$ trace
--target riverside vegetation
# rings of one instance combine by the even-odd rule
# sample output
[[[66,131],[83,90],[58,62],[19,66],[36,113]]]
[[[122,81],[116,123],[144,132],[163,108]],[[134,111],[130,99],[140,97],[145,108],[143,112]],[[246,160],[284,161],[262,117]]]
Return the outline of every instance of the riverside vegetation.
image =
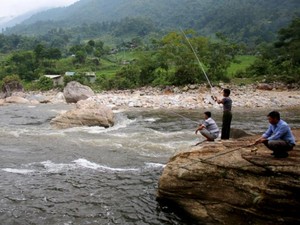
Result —
[[[5,78],[12,76],[22,81],[26,90],[48,90],[54,88],[51,80],[42,75],[49,74],[63,74],[67,71],[74,71],[77,75],[70,77],[65,77],[65,86],[71,79],[90,86],[95,90],[122,89],[130,89],[145,86],[163,86],[172,85],[181,86],[189,84],[197,84],[207,82],[191,50],[182,33],[178,32],[170,32],[162,37],[146,42],[139,38],[132,38],[129,42],[124,42],[114,48],[97,39],[93,39],[74,45],[70,45],[66,48],[54,47],[45,42],[20,36],[1,36],[1,43],[0,50],[11,49],[8,53],[1,56],[0,79],[5,83]],[[205,67],[207,73],[212,82],[233,82],[239,78],[244,78],[243,83],[251,82],[264,79],[268,81],[283,81],[287,83],[300,82],[300,66],[299,43],[300,18],[295,18],[288,26],[279,30],[277,39],[273,43],[257,46],[255,55],[246,57],[241,55],[252,53],[240,44],[234,43],[221,34],[217,34],[217,39],[212,39],[198,35],[193,29],[185,31]],[[82,74],[89,71],[95,71],[97,77],[96,82],[92,84],[87,82]],[[63,31],[57,30],[52,33],[51,39],[64,37]]]

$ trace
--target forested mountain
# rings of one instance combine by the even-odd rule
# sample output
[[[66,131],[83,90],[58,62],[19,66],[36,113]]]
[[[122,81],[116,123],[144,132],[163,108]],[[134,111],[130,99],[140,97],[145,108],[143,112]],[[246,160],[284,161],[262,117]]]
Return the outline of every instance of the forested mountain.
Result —
[[[50,29],[57,28],[69,28],[92,24],[100,24],[104,22],[121,22],[126,18],[132,18],[146,20],[157,29],[164,30],[177,30],[180,28],[187,29],[191,28],[197,31],[202,35],[213,35],[216,33],[223,33],[228,37],[235,41],[242,41],[248,43],[253,43],[263,41],[269,41],[274,39],[277,31],[288,24],[294,16],[300,16],[300,0],[294,0],[207,0],[108,0],[80,0],[80,1],[68,7],[52,9],[35,15],[25,21],[21,24],[12,28],[7,29],[6,34],[46,34]]]

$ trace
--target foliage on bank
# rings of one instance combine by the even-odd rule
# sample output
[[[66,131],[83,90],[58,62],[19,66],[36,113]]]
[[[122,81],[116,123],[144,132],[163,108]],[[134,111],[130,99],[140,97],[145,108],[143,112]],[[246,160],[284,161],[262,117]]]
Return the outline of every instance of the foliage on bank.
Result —
[[[170,32],[161,38],[152,39],[151,43],[146,44],[140,39],[134,38],[130,41],[121,43],[114,48],[109,47],[102,40],[93,39],[63,48],[54,47],[43,42],[37,42],[32,49],[15,51],[1,58],[0,79],[16,74],[25,83],[25,87],[33,89],[48,90],[52,88],[50,78],[46,79],[43,75],[56,74],[63,75],[68,71],[74,71],[77,75],[64,78],[64,83],[74,80],[89,86],[96,90],[111,89],[129,89],[144,86],[162,86],[171,85],[182,86],[188,84],[207,83],[204,71],[212,82],[229,82],[232,77],[241,77],[252,78],[265,77],[269,81],[300,82],[300,60],[299,49],[300,37],[299,33],[300,27],[300,19],[296,18],[288,27],[279,30],[277,41],[269,45],[261,45],[256,54],[256,61],[249,67],[239,71],[235,74],[228,74],[230,65],[238,62],[237,56],[244,53],[244,47],[232,42],[220,33],[213,39],[198,35],[194,30],[185,30],[188,40],[182,32]],[[83,74],[90,71],[96,73],[97,77],[95,83],[90,83],[84,78]],[[193,47],[200,61],[200,66],[188,41]]]
[[[287,83],[298,83],[300,79],[300,18],[297,18],[292,21],[290,25],[285,28],[279,29],[277,41],[269,45],[265,45],[260,47],[257,59],[252,65],[243,72],[240,73],[239,76],[244,77],[250,77],[265,76],[268,81],[274,81],[279,80],[283,81]]]

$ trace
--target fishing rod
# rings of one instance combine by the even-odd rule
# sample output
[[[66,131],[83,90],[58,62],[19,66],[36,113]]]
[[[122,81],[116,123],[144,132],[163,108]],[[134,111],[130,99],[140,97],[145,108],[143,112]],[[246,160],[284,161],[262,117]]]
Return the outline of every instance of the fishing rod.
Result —
[[[243,148],[246,148],[251,147],[256,145],[256,143],[254,143],[244,146],[239,147],[235,149],[230,150],[225,152],[220,153],[210,157],[208,157],[200,161],[204,162],[211,159],[224,155],[225,155],[232,152],[237,151]]]
[[[207,74],[206,73],[202,64],[198,56],[197,55],[195,50],[191,43],[187,37],[184,31],[180,28],[180,29],[188,43],[192,50],[198,62],[198,65],[199,63],[201,69],[204,74],[209,85],[212,91],[213,88],[211,83],[209,79]]]

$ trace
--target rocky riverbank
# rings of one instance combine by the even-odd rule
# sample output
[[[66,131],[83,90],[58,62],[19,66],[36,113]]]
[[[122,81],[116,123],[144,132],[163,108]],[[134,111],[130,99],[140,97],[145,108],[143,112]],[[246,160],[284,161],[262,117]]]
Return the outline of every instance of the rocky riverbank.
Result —
[[[294,149],[290,153],[288,158],[278,159],[271,155],[271,151],[261,144],[255,146],[251,145],[257,137],[253,136],[248,138],[226,141],[220,141],[213,143],[207,143],[181,151],[171,158],[167,164],[159,181],[158,194],[158,198],[160,201],[181,209],[181,214],[184,212],[193,217],[201,224],[253,224],[257,225],[262,224],[273,224],[282,225],[299,223],[300,219],[299,213],[300,205],[300,184],[299,180],[300,172],[300,154],[299,141]],[[300,130],[293,130],[296,140],[300,140]]]
[[[108,106],[114,109],[143,108],[181,108],[185,109],[210,108],[217,108],[222,106],[215,103],[211,96],[222,98],[222,90],[225,88],[230,88],[232,92],[231,96],[235,108],[249,108],[253,109],[258,108],[285,108],[300,105],[300,88],[293,88],[280,84],[256,84],[244,86],[228,85],[221,84],[217,87],[211,89],[204,85],[191,85],[179,88],[177,87],[157,88],[149,87],[131,90],[113,91],[106,91],[99,93],[95,93],[86,97],[99,103],[99,104]],[[55,91],[54,91],[39,93],[34,92],[26,93],[15,93],[11,96],[0,100],[0,105],[3,105],[12,103],[29,104],[52,103],[67,103],[64,93]]]
[[[292,107],[300,104],[300,89],[289,89],[285,86],[275,87],[268,85],[264,85],[237,86],[228,86],[222,85],[221,87],[217,87],[212,90],[203,85],[192,85],[184,87],[184,88],[170,87],[162,89],[149,87],[135,90],[102,92],[93,97],[102,104],[108,105],[114,108],[182,108],[186,109],[209,108],[216,108],[221,106],[217,105],[211,96],[217,96],[218,98],[222,98],[222,92],[223,88],[230,88],[232,92],[231,97],[233,101],[234,107],[243,108],[271,108]]]

